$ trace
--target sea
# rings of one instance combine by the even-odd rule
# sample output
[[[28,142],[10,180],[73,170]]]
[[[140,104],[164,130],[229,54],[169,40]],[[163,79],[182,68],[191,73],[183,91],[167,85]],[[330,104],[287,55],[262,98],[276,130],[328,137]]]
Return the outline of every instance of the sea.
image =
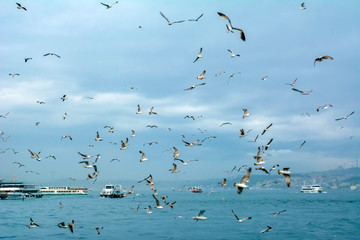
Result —
[[[145,208],[150,205],[154,208],[155,204],[151,189],[136,192],[124,198],[112,199],[99,197],[99,191],[93,191],[84,196],[66,196],[62,195],[52,196],[46,196],[36,199],[14,200],[0,200],[0,239],[157,239],[347,239],[360,239],[360,191],[353,191],[342,189],[328,190],[324,193],[316,194],[300,193],[300,189],[291,188],[287,189],[244,189],[243,194],[238,194],[233,186],[228,188],[211,190],[203,189],[203,193],[193,193],[185,189],[181,192],[177,190],[160,190],[156,196],[162,203],[161,196],[167,195],[167,202],[176,202],[172,210],[168,205],[161,209],[152,208],[153,214],[147,214]],[[56,226],[61,222],[69,223],[74,220],[74,232]],[[209,220],[196,221],[192,219],[201,210],[205,210],[204,214]],[[239,218],[253,217],[249,220],[239,223],[233,214],[232,209]],[[41,227],[31,228],[27,227],[31,218]],[[103,226],[99,235],[94,228],[99,225]],[[271,231],[260,233],[268,226],[272,227]],[[272,214],[281,211],[277,216]]]

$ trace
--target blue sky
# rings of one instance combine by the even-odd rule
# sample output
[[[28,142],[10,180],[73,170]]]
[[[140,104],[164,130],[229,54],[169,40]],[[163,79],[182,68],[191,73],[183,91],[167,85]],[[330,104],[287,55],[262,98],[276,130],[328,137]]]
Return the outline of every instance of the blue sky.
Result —
[[[358,26],[360,3],[356,1],[305,1],[306,10],[299,10],[300,1],[121,1],[108,10],[97,1],[21,1],[27,11],[17,9],[14,1],[2,1],[0,17],[0,59],[0,115],[10,112],[7,118],[0,118],[0,129],[7,141],[0,141],[0,150],[8,150],[0,154],[1,165],[0,178],[10,179],[13,174],[19,180],[39,182],[52,178],[63,179],[70,177],[83,180],[92,171],[83,167],[78,151],[89,155],[102,154],[97,164],[102,179],[141,179],[151,173],[158,179],[186,180],[191,179],[223,178],[234,165],[253,165],[258,146],[264,145],[273,137],[265,167],[269,168],[278,163],[295,173],[331,169],[340,165],[346,167],[357,158],[359,142],[359,60],[360,32]],[[177,162],[180,172],[171,175],[173,151],[163,152],[174,146],[179,149],[181,160],[199,159],[184,166]],[[242,41],[238,32],[226,33],[227,20],[220,18],[217,12],[222,12],[230,18],[233,26],[244,29],[246,42]],[[192,142],[209,136],[217,136],[213,141],[204,141],[201,146],[185,147],[182,140]],[[204,14],[197,22],[188,21],[168,26],[160,11],[171,21],[192,19]],[[291,83],[297,78],[296,89],[313,91],[308,95],[300,95],[284,83]],[[41,153],[42,161],[32,160],[27,149]],[[120,141],[129,136],[128,150],[120,151]],[[313,65],[314,59],[329,54],[335,60],[324,60]],[[254,143],[249,143],[271,123],[272,127]],[[139,150],[143,151],[149,160],[140,164]],[[188,91],[183,90],[202,81],[207,84]],[[333,119],[345,116],[352,111],[356,112],[346,120],[337,121]],[[316,111],[317,106],[332,104],[332,108]],[[115,133],[107,133],[106,124],[115,127]],[[249,132],[245,138],[239,138],[241,128]],[[247,108],[251,116],[243,119],[243,108]],[[193,62],[201,47],[203,58]],[[228,49],[238,53],[240,57],[231,58]],[[104,141],[94,142],[98,130]],[[42,55],[49,52],[57,53],[61,58]],[[195,79],[206,69],[205,80]],[[151,106],[159,115],[147,115]],[[18,168],[14,161],[22,162],[26,167]],[[194,115],[196,120],[184,119],[185,115]],[[136,114],[138,103],[144,114]],[[136,136],[130,139],[131,129],[136,130]],[[74,140],[60,138],[64,135],[71,135]],[[301,150],[297,148],[305,139],[306,143]],[[37,171],[39,175],[24,172],[27,170]],[[8,73],[20,73],[18,77],[11,77]],[[65,94],[69,97],[63,102],[59,99]],[[142,145],[157,140],[157,145]],[[223,122],[230,122],[233,124],[220,127]],[[68,115],[66,120],[61,119],[65,111]],[[31,61],[23,62],[25,57],[32,57]],[[58,159],[44,158],[53,154]],[[118,158],[120,162],[109,162],[113,158]],[[158,128],[146,128],[154,123]],[[241,72],[230,79],[230,74]],[[45,101],[42,106],[35,101]],[[265,81],[260,79],[264,76],[269,76]],[[11,149],[20,152],[15,155]],[[202,134],[198,129],[207,130]],[[310,113],[310,117],[301,113]],[[223,71],[222,75],[214,76]]]

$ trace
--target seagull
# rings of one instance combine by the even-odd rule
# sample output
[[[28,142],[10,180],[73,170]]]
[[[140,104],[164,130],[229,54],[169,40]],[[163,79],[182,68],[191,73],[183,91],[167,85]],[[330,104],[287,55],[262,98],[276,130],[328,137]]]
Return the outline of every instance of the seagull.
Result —
[[[303,115],[308,115],[309,118],[310,116],[311,115],[307,112],[300,114]]]
[[[304,142],[299,146],[298,147],[299,149],[303,147],[302,146],[306,143],[306,140],[304,140]]]
[[[226,180],[227,181],[225,177],[223,181],[224,182],[220,182],[217,184],[219,184],[223,187],[227,186]]]
[[[45,157],[45,159],[50,158],[50,157],[54,159],[55,161],[56,159],[57,158],[53,155],[48,155],[50,156]]]
[[[312,92],[312,90],[306,91],[302,91],[295,88],[292,88],[293,92],[294,91],[300,92],[301,95],[309,95],[310,92]]]
[[[247,109],[243,109],[244,114],[243,115],[243,119],[246,117],[250,116],[252,114],[249,114]]]
[[[168,170],[172,172],[170,173],[176,173],[180,171],[177,169],[177,166],[174,162],[173,164],[173,168]]]
[[[232,73],[229,77],[229,79],[233,77],[237,74],[241,74],[241,72],[234,72],[236,73]]]
[[[278,174],[280,175],[281,174],[285,175],[284,176],[288,187],[290,187],[291,173],[289,170],[289,167],[285,167],[287,168],[283,168],[283,170],[278,170]]]
[[[151,141],[153,142],[148,142],[143,144],[144,147],[146,144],[150,145],[154,144],[158,144],[158,142],[156,141]]]
[[[65,136],[63,136],[62,135],[61,140],[64,138],[70,138],[68,139],[72,140],[72,137],[69,135]]]
[[[153,128],[157,128],[157,125],[148,125],[145,127]]]
[[[33,58],[25,58],[24,61],[25,59],[25,63],[32,59]]]
[[[21,162],[13,162],[13,164],[18,164],[19,166],[19,168],[24,166],[26,165],[19,163]]]
[[[266,151],[270,146],[270,145],[273,140],[273,138],[271,138],[269,142],[266,144],[265,149]]]
[[[168,206],[172,209],[173,209],[174,205],[175,205],[176,201],[175,201]]]
[[[150,204],[147,209],[146,207],[145,210],[146,208],[146,212],[147,214],[151,214],[152,213]]]
[[[198,86],[205,85],[205,83],[199,83],[201,84],[196,84],[186,89],[184,89],[185,91],[194,89],[195,88]]]
[[[141,109],[139,103],[137,106],[137,110],[136,114],[142,114]]]
[[[97,231],[98,236],[99,234],[100,236],[100,229],[103,229],[103,226],[100,225],[93,228]]]
[[[235,54],[232,50],[228,49],[228,50],[231,54],[231,58],[237,57],[241,57],[240,56],[239,54]]]
[[[106,6],[107,9],[112,8],[112,6],[118,3],[118,1],[115,1],[117,2],[110,4],[112,5],[101,3],[103,2],[99,2],[103,5]]]
[[[31,224],[27,225],[29,229],[37,227],[41,227],[36,223],[34,222],[32,218],[30,218],[30,223]]]
[[[36,103],[41,104],[39,105],[44,104],[46,103],[42,101],[36,101]]]
[[[284,84],[289,85],[293,87],[294,87],[297,80],[297,78],[292,82],[294,83],[286,83]]]
[[[226,25],[226,26],[228,30],[229,31],[234,32],[231,30],[235,30],[240,31],[240,38],[244,41],[246,41],[245,35],[243,30],[239,28],[236,28],[232,26],[230,18],[224,14],[219,12],[217,12],[219,16],[227,20],[228,20],[229,24],[230,25]]]
[[[4,115],[0,115],[0,117],[1,117],[5,119],[6,119],[9,114],[9,112],[8,112]],[[3,133],[1,134],[2,136],[4,132],[0,131]]]
[[[327,55],[319,57],[314,60],[314,65],[315,67],[315,63],[318,62],[322,62],[322,61],[327,59],[328,60],[332,60],[334,59],[330,56]]]
[[[337,121],[341,120],[346,119],[350,116],[356,112],[354,111],[349,114],[347,116],[335,119],[335,121]]]
[[[233,124],[229,122],[225,122],[221,124],[220,127],[221,127],[225,125],[231,125]]]
[[[20,74],[16,73],[11,74],[13,73],[9,73],[9,76],[13,77],[13,78],[17,76],[20,76]]]
[[[156,202],[156,204],[155,208],[160,209],[164,208],[162,207],[164,206],[161,206],[159,201],[153,193],[152,195]]]
[[[173,160],[178,160],[179,161],[184,165],[186,165],[190,162],[195,161],[199,161],[197,159],[193,160],[184,161],[184,160],[176,158],[176,159]]]
[[[270,184],[276,184],[282,182],[284,182],[284,180],[280,181],[267,182],[261,185],[262,186],[264,186]]]
[[[271,215],[275,216],[274,217],[280,214],[281,213],[288,211],[286,210],[282,210],[277,212],[271,213],[269,214]]]
[[[141,151],[138,152],[141,154],[142,158],[141,157],[140,162],[143,162],[148,160],[145,156],[145,154]]]
[[[158,115],[158,113],[153,111],[154,107],[150,107],[152,108],[149,110],[149,115],[154,114],[154,115]]]
[[[84,169],[85,168],[94,168],[94,171],[97,172],[97,166],[89,163],[89,161],[81,161],[78,163],[85,163]]]
[[[64,113],[62,116],[63,120],[66,120],[67,116],[67,113]]]
[[[260,79],[264,81],[267,80],[268,76],[265,76]]]
[[[128,148],[127,147],[125,143],[124,144],[123,140],[121,140],[121,144],[122,148],[121,146],[120,150],[124,150]]]
[[[41,122],[35,122],[35,126],[38,126],[40,123]]]
[[[62,57],[54,53],[47,53],[42,56],[47,56],[51,55],[55,56],[59,58],[60,58]]]
[[[200,80],[206,79],[205,78],[205,76],[204,76],[206,72],[205,69],[201,74],[201,75],[196,78]]]
[[[260,135],[257,135],[254,140],[250,141],[247,142],[251,142],[255,143],[257,139],[259,136]]]
[[[69,222],[68,226],[69,230],[73,233],[74,224],[74,220],[73,219],[71,225]]]
[[[167,21],[169,26],[174,24],[177,23],[181,23],[185,21],[185,20],[176,21],[172,22],[169,21],[168,18],[166,18],[164,14],[160,11],[160,15]]]
[[[261,135],[264,135],[267,130],[272,126],[272,123],[266,127],[263,131]]]
[[[317,107],[317,112],[321,111],[320,110],[320,109],[324,109],[324,110],[328,108],[329,107],[334,107],[330,104],[324,104],[326,105]]]
[[[77,153],[82,156],[84,160],[87,159],[91,158],[94,156],[88,155],[83,154],[79,152]]]
[[[28,170],[24,172],[28,173],[30,173],[28,172],[33,173],[39,175],[39,173],[32,170]]]
[[[261,170],[268,174],[271,174],[264,168],[266,167],[259,167],[254,170]]]
[[[208,218],[203,215],[205,211],[206,210],[200,210],[200,211],[197,216],[193,217],[193,220],[199,221],[197,220],[208,220]]]
[[[248,179],[249,180],[252,168],[250,167],[240,181],[240,183],[234,183],[234,187],[237,187],[237,193],[240,194],[242,193],[244,187],[245,188],[249,188],[246,184],[247,181],[248,183]]]
[[[268,227],[260,232],[263,233],[264,233],[272,230],[272,227],[268,226],[266,226]]]
[[[74,181],[77,179],[70,177],[69,176],[69,180]]]
[[[176,158],[180,155],[176,147],[173,147],[174,151],[173,157],[175,158],[173,159],[178,159]]]
[[[203,58],[202,57],[201,53],[202,55],[202,50],[203,50],[201,46],[199,53],[196,57],[196,58],[193,63],[195,63],[199,58]]]
[[[215,77],[222,75],[224,72],[225,74],[225,71],[221,71],[221,72],[215,74]]]
[[[235,217],[239,223],[243,222],[243,221],[252,219],[252,217],[242,218],[244,219],[239,219],[238,217],[232,209],[232,212]]]
[[[302,4],[301,2],[301,5],[299,9],[301,10],[305,10],[306,9],[304,1]]]
[[[130,137],[135,137],[135,131],[133,130],[131,130],[132,133]]]
[[[114,159],[110,160],[110,162],[116,161],[120,162],[120,160],[116,158],[112,158]]]
[[[197,22],[203,15],[202,13],[198,18],[194,19],[188,19],[188,21],[196,21]]]
[[[28,10],[19,3],[15,3],[17,4],[17,9],[22,9],[26,11]]]
[[[246,134],[244,130],[245,129],[240,129],[240,136],[239,137],[241,138],[246,136]]]
[[[269,169],[270,172],[276,169],[276,167],[279,167],[279,164],[274,165],[271,169],[270,167],[270,171]]]
[[[96,135],[95,141],[104,141],[102,140],[104,139],[100,138],[99,133],[97,130],[97,137]]]
[[[36,153],[38,154],[33,153],[30,149],[27,150],[30,152],[31,156],[31,158],[36,158],[36,160],[40,161],[41,159],[39,156],[39,154],[42,152]]]
[[[20,153],[18,152],[13,149],[12,150],[14,154]]]
[[[64,102],[65,101],[67,97],[66,94],[65,95],[64,94],[62,98],[61,96],[61,100]]]
[[[191,115],[187,115],[183,118],[185,119],[186,118],[192,118],[190,119],[195,120],[195,117]]]
[[[138,211],[140,206],[140,204],[138,204],[137,208],[130,208],[136,211]]]

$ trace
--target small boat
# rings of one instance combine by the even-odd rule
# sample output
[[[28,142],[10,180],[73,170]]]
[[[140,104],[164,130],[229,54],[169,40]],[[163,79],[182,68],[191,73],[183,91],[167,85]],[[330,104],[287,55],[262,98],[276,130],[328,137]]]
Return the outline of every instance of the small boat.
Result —
[[[190,187],[189,190],[190,190],[194,193],[202,193],[202,189],[200,187],[196,186],[192,187]]]
[[[40,193],[39,188],[35,188],[35,185],[27,184],[25,184],[21,182],[1,182],[0,185],[0,199],[5,200],[23,200],[26,198],[40,198],[44,195]]]
[[[45,195],[87,195],[88,193],[88,189],[86,188],[65,187],[64,187],[56,187],[52,186],[48,187],[41,187],[39,192]]]
[[[101,197],[112,198],[122,198],[126,196],[126,193],[123,192],[122,187],[123,186],[119,185],[107,184],[102,190],[100,194]]]
[[[304,184],[301,188],[301,192],[304,193],[320,193],[324,190],[323,189],[318,183],[317,185],[314,181],[312,185],[305,185],[305,181]]]
[[[357,188],[353,183],[350,187],[351,192],[352,191],[357,190]]]

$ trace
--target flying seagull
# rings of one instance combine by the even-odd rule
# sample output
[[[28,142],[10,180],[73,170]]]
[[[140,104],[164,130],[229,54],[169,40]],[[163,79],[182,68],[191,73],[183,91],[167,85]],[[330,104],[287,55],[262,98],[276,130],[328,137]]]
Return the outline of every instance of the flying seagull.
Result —
[[[299,149],[303,147],[302,146],[306,143],[306,140],[304,140],[302,144],[299,146],[298,147]]]
[[[239,223],[243,222],[243,221],[252,219],[252,217],[242,218],[244,219],[239,219],[238,217],[232,209],[232,212],[235,217]]]
[[[62,96],[61,99],[63,102],[66,100],[67,96],[66,94]]]
[[[243,119],[246,117],[250,116],[252,114],[249,114],[247,109],[243,109],[244,114],[243,115]]]
[[[329,107],[334,107],[330,104],[324,104],[326,105],[317,107],[317,112],[321,111],[320,110],[320,109],[324,109],[324,110],[328,108]]]
[[[202,13],[198,18],[194,19],[188,19],[188,21],[198,21],[203,15]]]
[[[200,80],[201,80],[205,79],[205,75],[206,71],[204,70],[201,74],[201,75],[196,78]]]
[[[294,87],[297,80],[297,78],[292,82],[294,83],[286,83],[284,84],[289,85],[293,87]]]
[[[327,55],[319,57],[314,60],[314,65],[315,67],[315,63],[318,62],[322,62],[324,60],[332,60],[334,59],[330,56]]]
[[[304,1],[302,4],[301,2],[301,5],[299,9],[301,10],[305,10],[306,9]]]
[[[169,26],[174,24],[177,23],[181,23],[185,21],[185,20],[176,21],[172,22],[170,22],[166,16],[160,11],[160,15],[167,21]]]
[[[28,10],[19,3],[15,3],[17,4],[17,9],[22,9],[26,11]]]
[[[231,58],[237,57],[241,57],[240,56],[239,54],[235,54],[232,50],[228,49],[228,50],[231,54]]]
[[[284,176],[288,187],[290,187],[291,173],[289,170],[289,167],[285,167],[287,168],[283,168],[283,170],[278,170],[278,174],[280,175],[281,174],[285,175]]]
[[[32,218],[30,218],[30,223],[31,224],[27,225],[29,229],[37,227],[41,227],[36,223],[34,222]]]
[[[200,210],[200,211],[197,216],[193,217],[193,220],[199,221],[197,220],[208,220],[208,218],[203,215],[205,211],[206,210]]]
[[[267,228],[261,231],[262,234],[266,232],[268,232],[272,230],[272,227],[271,226],[267,226]]]
[[[54,53],[47,53],[42,56],[50,56],[48,55],[59,57],[57,58],[61,58],[62,57]]]
[[[9,112],[8,112],[4,115],[0,115],[0,117],[1,117],[5,119],[6,119],[9,114]]]
[[[16,73],[11,74],[13,73],[9,73],[9,76],[13,77],[13,78],[17,76],[20,76],[20,74]]]
[[[246,181],[247,183],[250,177],[251,171],[252,170],[251,167],[250,167],[240,181],[240,183],[234,183],[234,187],[237,187],[237,193],[240,194],[242,193],[244,187],[245,188],[250,188],[246,185]]]
[[[282,210],[277,212],[271,213],[269,214],[271,215],[275,216],[274,217],[280,214],[281,213],[288,211],[286,210]]]
[[[229,17],[224,14],[220,12],[217,12],[219,16],[227,20],[228,20],[229,24],[230,25],[226,25],[226,26],[228,30],[229,31],[233,32],[233,30],[236,30],[240,32],[240,38],[244,41],[246,41],[245,35],[243,30],[242,29],[233,27],[231,21]]]
[[[302,91],[295,88],[292,88],[293,91],[300,92],[301,95],[309,95],[310,93],[311,91],[312,93],[312,90],[306,91]]]
[[[269,142],[266,144],[265,149],[266,151],[270,146],[270,145],[273,140],[273,138],[271,138]]]
[[[161,206],[159,201],[153,193],[152,195],[156,202],[156,204],[155,208],[160,209],[164,208],[163,207],[162,204]]]
[[[202,50],[203,50],[201,46],[199,53],[196,57],[196,58],[193,63],[195,63],[199,58],[203,58],[202,57],[201,53],[202,55]]]
[[[271,174],[264,168],[266,167],[259,167],[254,170],[261,170],[268,174]]]
[[[246,136],[244,129],[240,129],[240,136],[239,137],[241,138]]]
[[[107,9],[111,8],[112,6],[118,3],[118,1],[114,2],[116,3],[111,4],[111,5],[100,2],[101,4],[107,7]]]
[[[267,130],[272,126],[272,123],[266,127],[263,131],[261,135],[264,135]]]
[[[145,156],[145,154],[141,151],[138,152],[141,154],[142,158],[141,157],[140,162],[143,162],[148,160]]]
[[[142,114],[142,113],[139,103],[137,106],[137,110],[136,114]]]
[[[97,231],[98,236],[99,234],[100,236],[100,229],[103,229],[103,226],[100,225],[93,228]]]
[[[185,91],[192,90],[198,86],[205,85],[205,83],[199,83],[201,84],[196,84],[192,86],[188,87],[190,88],[184,89]]]
[[[223,181],[224,182],[220,182],[217,184],[219,184],[223,187],[227,186],[226,180],[227,181],[225,177]]]
[[[168,170],[172,172],[170,173],[176,173],[180,171],[177,169],[177,165],[173,163],[173,168]],[[176,159],[175,158],[175,160],[176,160]]]
[[[94,171],[97,172],[97,166],[93,164],[90,164],[89,161],[81,161],[78,163],[85,163],[84,169],[85,168],[94,168]]]
[[[195,161],[199,161],[197,159],[193,160],[189,160],[185,161],[181,159],[176,158],[176,159],[173,160],[178,160],[179,161],[184,165],[186,165],[190,162]]]
[[[104,139],[100,138],[99,133],[97,130],[97,134],[95,140],[96,141],[104,141],[102,140]]]
[[[25,58],[24,61],[25,59],[25,63],[32,59],[33,58]]]
[[[349,114],[347,116],[335,119],[335,121],[337,121],[341,120],[346,119],[353,114],[354,114],[355,111],[354,111]]]
[[[93,156],[80,153],[79,151],[78,154],[82,156],[84,160],[87,159],[92,158],[90,157],[94,157]]]

